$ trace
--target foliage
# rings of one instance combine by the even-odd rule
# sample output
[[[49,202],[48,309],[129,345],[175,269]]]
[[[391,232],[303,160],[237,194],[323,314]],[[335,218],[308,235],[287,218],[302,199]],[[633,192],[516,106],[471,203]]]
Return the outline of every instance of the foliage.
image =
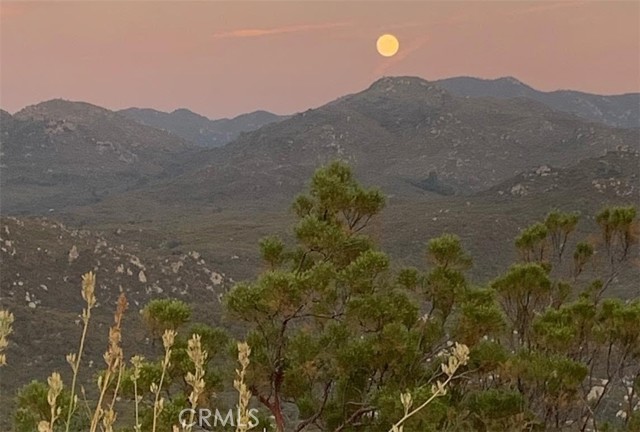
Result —
[[[48,418],[50,414],[50,407],[48,401],[49,385],[45,382],[34,380],[24,386],[18,391],[16,399],[17,404],[17,408],[14,414],[14,428],[15,432],[32,432],[38,430],[38,424],[44,419]],[[84,414],[76,412],[71,419],[71,430],[82,430],[88,428],[88,421]],[[58,398],[57,402],[63,413],[68,411],[70,400],[70,391],[64,389]],[[59,424],[55,426],[55,431],[62,431],[66,428],[64,424]]]
[[[547,214],[544,223],[554,251],[554,254],[558,262],[561,262],[570,234],[574,232],[579,221],[579,215],[576,213],[563,213],[555,210]]]
[[[66,357],[74,375],[69,390],[55,372],[46,383],[32,382],[18,392],[15,430],[114,430],[115,425],[138,431],[191,431],[191,427],[175,424],[182,409],[214,406],[216,392],[228,382],[229,352],[239,361],[233,382],[240,417],[247,419],[252,405],[258,403],[274,418],[273,430],[350,432],[447,431],[637,430],[640,423],[640,300],[607,299],[605,294],[631,260],[636,239],[636,210],[632,207],[605,208],[595,217],[601,240],[575,239],[580,219],[577,213],[549,212],[543,220],[523,229],[514,242],[520,259],[487,284],[476,286],[465,275],[473,263],[460,238],[448,233],[427,242],[425,268],[397,268],[369,234],[369,224],[385,205],[381,192],[359,186],[347,164],[336,162],[316,171],[307,194],[299,196],[292,205],[297,218],[292,245],[275,236],[264,238],[259,245],[265,267],[257,279],[236,284],[223,299],[228,316],[244,325],[243,343],[235,343],[224,330],[199,323],[182,330],[191,318],[190,307],[177,299],[152,300],[144,309],[141,317],[155,338],[161,338],[163,351],[156,358],[144,359],[136,355],[127,363],[121,347],[121,321],[127,301],[121,296],[110,331],[104,369],[98,373],[97,401],[72,403],[78,395],[75,384],[95,294],[95,278],[91,272],[83,277],[84,329],[77,352]],[[116,417],[117,408],[132,402],[136,420],[132,427]],[[2,351],[7,345],[10,323],[0,325]],[[294,405],[297,416],[284,415]],[[237,432],[251,429],[237,425]]]
[[[438,354],[449,339],[459,340],[470,347],[469,367],[464,380],[451,382],[446,398],[439,398],[406,425],[422,430],[524,430],[567,427],[582,428],[606,419],[602,399],[627,388],[626,422],[630,421],[639,397],[624,384],[640,372],[636,302],[600,301],[600,296],[613,281],[633,242],[634,208],[605,209],[597,218],[603,234],[607,261],[615,263],[604,281],[595,280],[582,290],[579,278],[597,253],[592,243],[576,242],[572,270],[566,275],[562,263],[580,219],[577,213],[550,212],[544,220],[524,229],[514,242],[522,258],[486,287],[470,287],[464,273],[472,264],[458,237],[448,233],[427,242],[427,272],[405,267],[394,275],[389,260],[364,234],[367,223],[380,209],[378,196],[357,186],[344,164],[336,163],[316,172],[309,195],[299,197],[293,206],[299,219],[294,229],[297,246],[290,248],[275,236],[260,242],[267,269],[255,282],[238,284],[225,299],[230,315],[247,323],[247,337],[256,352],[250,375],[251,389],[276,418],[277,429],[305,430],[312,426],[334,431],[355,430],[356,424],[369,430],[402,430],[403,422],[392,424],[393,413],[408,412],[407,394],[427,400],[434,395],[424,391],[437,374]],[[288,401],[297,404],[301,420],[286,425],[281,406]],[[363,208],[375,210],[363,216]]]
[[[182,301],[173,299],[156,299],[150,301],[144,308],[141,313],[144,321],[152,335],[157,339],[167,330],[176,330],[181,326],[190,320],[191,314],[191,310],[187,304]]]
[[[543,261],[545,256],[545,250],[547,236],[549,231],[546,225],[542,223],[536,223],[522,231],[515,241],[515,245],[520,252],[523,260],[528,262],[533,261]]]

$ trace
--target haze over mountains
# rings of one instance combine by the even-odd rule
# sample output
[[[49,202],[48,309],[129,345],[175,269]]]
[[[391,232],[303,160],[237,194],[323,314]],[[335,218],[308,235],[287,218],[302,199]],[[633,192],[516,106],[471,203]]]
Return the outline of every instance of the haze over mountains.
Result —
[[[558,110],[554,101],[571,99],[558,93],[547,104],[536,101],[548,96],[510,78],[491,81],[463,78],[434,82],[412,77],[382,78],[360,93],[345,96],[322,107],[284,118],[260,111],[231,119],[213,121],[184,109],[169,114],[146,109],[131,109],[114,112],[85,103],[55,100],[28,107],[12,116],[2,112],[3,175],[3,211],[13,213],[39,213],[98,202],[108,197],[118,200],[121,193],[130,192],[144,201],[201,203],[219,206],[288,200],[299,191],[316,167],[335,159],[349,160],[364,181],[381,186],[386,193],[405,197],[429,195],[467,195],[489,189],[527,170],[547,165],[562,169],[582,159],[602,156],[608,151],[638,151],[640,138],[640,129],[617,128],[570,114],[569,104]],[[605,118],[623,119],[630,99],[640,100],[638,93],[622,97],[586,95],[584,100],[608,101],[599,112]],[[235,140],[220,148],[202,149],[231,138]],[[451,93],[442,86],[457,89]]]
[[[176,157],[185,156],[196,150],[196,146],[166,132],[143,125],[105,109],[87,103],[52,100],[25,108],[12,116],[3,111],[2,116],[2,196],[3,211],[9,213],[19,212],[23,213],[38,212],[97,201],[109,194],[140,186],[152,178],[159,178],[177,168]]]
[[[267,124],[279,121],[288,117],[281,116],[265,111],[256,111],[238,116],[231,119],[222,119],[212,120],[186,109],[178,109],[170,113],[147,108],[127,108],[118,112],[140,123],[170,132],[186,140],[204,147],[220,147],[237,138],[241,133],[255,130]]]

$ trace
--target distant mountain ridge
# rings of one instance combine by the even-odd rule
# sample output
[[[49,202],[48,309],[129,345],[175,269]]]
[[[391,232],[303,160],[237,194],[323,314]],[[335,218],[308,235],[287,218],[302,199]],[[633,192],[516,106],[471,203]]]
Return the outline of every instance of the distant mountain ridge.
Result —
[[[473,194],[495,186],[519,174],[543,165],[564,168],[582,159],[602,156],[608,151],[637,151],[640,144],[640,129],[615,128],[561,111],[528,97],[467,97],[444,89],[441,82],[412,77],[384,77],[357,94],[346,95],[323,106],[275,122],[272,113],[256,112],[228,120],[213,121],[183,108],[170,113],[137,109],[115,112],[86,103],[55,100],[31,106],[13,115],[1,111],[3,209],[12,213],[37,213],[93,203],[131,191],[140,202],[208,204],[220,206],[288,200],[300,190],[313,171],[320,165],[339,158],[350,163],[365,182],[381,186],[387,194],[409,197],[436,195],[440,196]],[[215,125],[225,126],[228,133],[239,133],[233,141],[222,147],[204,148],[173,133],[132,119],[131,115],[157,119],[156,124],[174,120],[179,133],[205,135],[200,131]],[[504,79],[492,85],[536,91],[514,80]],[[238,125],[258,128],[244,133],[232,128]],[[494,94],[504,96],[510,92],[505,90]]]
[[[222,148],[201,152],[195,165],[186,170],[184,175],[145,192],[159,197],[180,195],[180,199],[214,203],[270,200],[279,197],[287,200],[300,189],[316,167],[335,159],[347,160],[365,182],[381,186],[388,193],[409,196],[428,193],[448,195],[474,193],[491,187],[521,172],[546,164],[562,167],[570,165],[581,159],[599,156],[610,150],[636,150],[639,144],[640,130],[616,128],[583,120],[530,99],[467,98],[454,95],[433,82],[414,77],[389,77],[378,80],[365,90],[244,135]]]
[[[240,115],[234,118],[213,120],[184,108],[169,113],[147,108],[128,108],[117,112],[143,124],[170,132],[188,141],[204,147],[217,147],[222,146],[235,139],[243,132],[249,132],[271,123],[283,120],[287,116],[281,116],[265,111],[256,111]]]
[[[179,166],[179,157],[191,154],[197,147],[169,133],[140,124],[112,111],[86,103],[56,99],[27,107],[13,115],[3,111],[0,118],[2,154],[2,206],[4,212],[32,212],[39,213],[50,208],[55,210],[66,207],[94,202],[111,193],[121,192],[167,174]]]
[[[562,90],[547,92],[537,90],[512,77],[505,77],[491,80],[469,77],[454,77],[436,81],[433,83],[456,95],[466,97],[480,97],[509,98],[523,97],[535,100],[559,111],[568,112],[588,120],[599,122],[615,127],[640,128],[640,93],[630,93],[618,95],[600,95],[570,90]]]

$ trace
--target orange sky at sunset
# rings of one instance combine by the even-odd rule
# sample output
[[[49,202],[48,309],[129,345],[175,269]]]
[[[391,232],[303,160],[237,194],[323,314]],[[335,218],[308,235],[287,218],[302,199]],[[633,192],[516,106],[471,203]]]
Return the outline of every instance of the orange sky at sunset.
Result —
[[[398,2],[394,1],[199,2],[5,2],[0,5],[1,66],[0,107],[11,112],[46,99],[61,98],[86,101],[113,109],[135,106],[171,111],[182,106],[213,118],[262,109],[284,114],[313,108],[345,94],[361,90],[382,75],[414,75],[429,79],[465,75],[489,78],[511,75],[541,90],[568,88],[598,93],[618,93],[640,91],[640,2],[518,2]],[[386,59],[376,52],[376,40],[382,33],[393,33],[400,41],[400,52]]]

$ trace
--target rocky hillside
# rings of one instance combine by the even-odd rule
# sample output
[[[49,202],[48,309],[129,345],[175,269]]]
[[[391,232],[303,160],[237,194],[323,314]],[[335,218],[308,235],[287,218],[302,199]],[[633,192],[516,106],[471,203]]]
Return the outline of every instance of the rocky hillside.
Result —
[[[241,133],[255,130],[267,124],[277,122],[287,117],[264,111],[257,111],[245,114],[229,119],[222,119],[212,120],[186,109],[179,109],[169,113],[151,109],[129,108],[118,112],[142,124],[167,131],[192,143],[205,147],[220,147],[237,138]]]
[[[105,196],[138,187],[151,179],[167,175],[179,166],[178,157],[187,155],[194,151],[194,146],[169,133],[142,125],[116,113],[87,103],[53,100],[28,107],[12,116],[3,111],[1,119],[1,126],[3,211],[11,213],[21,212],[38,213],[58,210],[65,207],[99,201]]]
[[[633,93],[618,95],[600,95],[568,90],[561,90],[550,92],[543,92],[535,89],[511,77],[488,80],[469,77],[455,77],[447,79],[436,81],[437,85],[448,90],[452,93],[463,97],[528,98],[545,104],[553,109],[573,114],[590,121],[600,122],[615,127],[640,128],[640,93]]]
[[[80,335],[79,315],[85,305],[80,293],[81,275],[91,270],[97,274],[96,296],[98,303],[94,310],[87,349],[86,368],[89,374],[95,372],[90,365],[99,366],[106,346],[106,336],[119,292],[124,292],[129,302],[129,308],[125,320],[125,351],[130,354],[150,352],[148,336],[140,322],[139,311],[151,299],[168,297],[182,299],[195,308],[195,319],[206,317],[209,323],[221,319],[219,299],[231,282],[224,274],[196,251],[188,250],[150,249],[139,240],[149,236],[150,232],[140,233],[120,230],[108,233],[74,229],[52,220],[37,218],[21,218],[5,217],[0,220],[0,254],[2,261],[2,278],[0,282],[0,308],[7,308],[15,314],[16,322],[8,353],[9,361],[0,381],[0,394],[6,394],[32,379],[44,379],[51,370],[66,371],[65,355],[75,346]],[[17,363],[10,359],[25,359],[25,363]]]
[[[568,200],[581,198],[602,201],[616,197],[636,202],[640,195],[640,157],[638,152],[609,152],[602,157],[584,159],[573,166],[562,169],[544,165],[518,175],[480,195],[494,195],[507,200],[531,195],[541,197],[551,194],[566,194]]]

